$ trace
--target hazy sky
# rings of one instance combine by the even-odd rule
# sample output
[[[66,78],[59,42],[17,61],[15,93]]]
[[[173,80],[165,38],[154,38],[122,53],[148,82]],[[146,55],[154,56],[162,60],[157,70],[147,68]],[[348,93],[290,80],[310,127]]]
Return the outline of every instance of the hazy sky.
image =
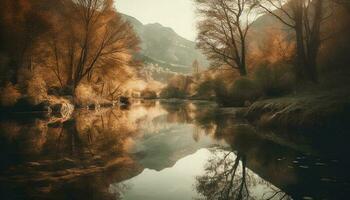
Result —
[[[134,17],[141,21],[144,24],[157,22],[165,26],[170,27],[176,32],[180,35],[188,39],[194,40],[196,36],[195,19],[195,11],[194,7],[193,0],[115,0],[116,4],[116,7],[118,11]]]

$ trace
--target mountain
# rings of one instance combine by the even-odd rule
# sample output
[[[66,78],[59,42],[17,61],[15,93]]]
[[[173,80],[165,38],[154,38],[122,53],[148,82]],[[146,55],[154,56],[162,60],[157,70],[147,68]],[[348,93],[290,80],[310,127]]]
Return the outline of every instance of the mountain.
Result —
[[[195,48],[195,43],[184,38],[180,36],[171,28],[165,27],[158,23],[150,24],[143,24],[135,18],[127,15],[123,14],[123,17],[133,26],[135,31],[141,39],[141,52],[139,56],[145,63],[150,63],[158,66],[162,68],[168,69],[173,72],[185,73],[189,73],[193,70],[191,69],[192,63],[196,58],[203,68],[208,66],[208,62],[205,57],[200,51]]]

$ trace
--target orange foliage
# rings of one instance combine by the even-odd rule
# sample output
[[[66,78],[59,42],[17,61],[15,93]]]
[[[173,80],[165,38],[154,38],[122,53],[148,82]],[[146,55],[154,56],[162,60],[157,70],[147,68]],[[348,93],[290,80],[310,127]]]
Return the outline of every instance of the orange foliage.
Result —
[[[251,49],[249,57],[250,67],[251,65],[253,69],[263,63],[272,64],[283,62],[291,62],[293,58],[295,51],[295,43],[289,40],[288,39],[286,34],[280,30],[268,30],[269,34],[268,33],[269,37],[265,39],[260,43],[255,43],[251,45]]]

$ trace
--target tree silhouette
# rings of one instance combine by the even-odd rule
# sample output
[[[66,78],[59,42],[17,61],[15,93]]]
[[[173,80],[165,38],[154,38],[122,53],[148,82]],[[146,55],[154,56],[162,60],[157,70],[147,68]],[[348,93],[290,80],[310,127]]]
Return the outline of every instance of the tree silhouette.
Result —
[[[196,0],[197,10],[201,17],[201,20],[198,25],[199,34],[197,40],[197,47],[203,51],[205,55],[207,55],[208,59],[212,61],[212,65],[217,66],[226,65],[236,70],[243,76],[247,75],[246,52],[247,54],[247,36],[249,29],[254,21],[255,12],[253,12],[256,6],[252,1],[246,0]]]

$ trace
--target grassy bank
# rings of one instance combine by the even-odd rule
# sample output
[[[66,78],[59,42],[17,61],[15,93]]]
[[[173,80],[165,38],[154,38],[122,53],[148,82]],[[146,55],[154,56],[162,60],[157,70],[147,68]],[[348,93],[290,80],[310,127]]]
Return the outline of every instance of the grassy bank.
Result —
[[[340,127],[349,126],[350,116],[350,91],[346,89],[340,89],[334,90],[331,90],[314,92],[309,91],[277,98],[268,99],[257,101],[250,106],[241,110],[241,111],[236,114],[245,118],[259,127],[264,128],[283,128],[305,130],[315,129],[316,130],[335,128],[342,129]]]

